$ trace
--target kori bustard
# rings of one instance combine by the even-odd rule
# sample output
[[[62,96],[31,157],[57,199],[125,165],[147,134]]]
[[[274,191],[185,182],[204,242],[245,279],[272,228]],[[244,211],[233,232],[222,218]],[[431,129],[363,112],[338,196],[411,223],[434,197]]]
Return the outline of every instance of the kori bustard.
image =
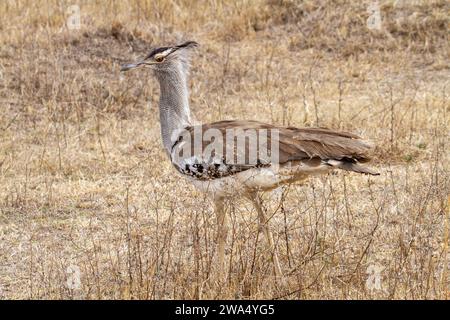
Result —
[[[242,195],[252,201],[257,212],[260,225],[266,237],[271,254],[275,275],[281,276],[282,272],[266,214],[261,204],[260,192],[271,190],[285,184],[303,180],[312,175],[338,169],[373,175],[377,173],[360,165],[370,160],[371,145],[354,134],[321,128],[301,128],[277,126],[256,121],[242,120],[229,120],[203,124],[193,124],[190,112],[187,81],[190,57],[193,53],[192,49],[198,46],[197,42],[189,41],[179,45],[155,48],[140,61],[122,66],[121,72],[142,66],[150,68],[160,85],[160,97],[159,106],[162,140],[164,148],[175,169],[184,176],[191,180],[194,185],[211,195],[214,201],[217,220],[217,247],[219,272],[223,274],[226,238],[227,238],[227,207],[224,201],[231,195]]]

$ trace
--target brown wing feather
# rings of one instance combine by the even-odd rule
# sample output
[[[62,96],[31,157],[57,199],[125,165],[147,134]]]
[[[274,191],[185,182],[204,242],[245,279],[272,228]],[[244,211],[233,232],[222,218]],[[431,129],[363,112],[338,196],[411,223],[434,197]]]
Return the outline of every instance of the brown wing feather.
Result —
[[[202,132],[211,129],[219,130],[226,139],[226,129],[240,129],[244,130],[253,129],[257,131],[262,129],[271,130],[278,129],[279,160],[280,164],[285,164],[290,162],[305,161],[313,159],[320,159],[319,163],[325,163],[336,168],[363,173],[376,174],[375,172],[358,165],[358,163],[364,163],[370,161],[370,154],[372,147],[369,143],[363,140],[358,136],[352,133],[336,131],[325,128],[307,128],[281,127],[255,121],[233,120],[225,120],[201,125]],[[263,160],[258,158],[258,165],[241,165],[235,166],[227,174],[222,172],[221,176],[231,174],[252,168],[256,166],[266,165]],[[248,145],[246,145],[246,150],[238,150],[234,148],[235,155],[241,152],[248,154]],[[223,154],[226,154],[225,148],[232,141],[225,141],[224,146]],[[270,147],[273,136],[268,135],[268,147]],[[194,125],[185,129],[191,132],[194,132]],[[203,148],[206,148],[210,141],[203,141]],[[234,137],[233,145],[235,146],[236,137]]]
[[[309,158],[318,157],[322,159],[347,160],[351,159],[360,162],[366,162],[370,161],[370,153],[373,147],[356,135],[344,132],[339,132],[321,128],[309,128],[305,129],[295,128],[287,128],[288,132],[283,132],[287,129],[280,128],[284,135],[281,135],[280,144],[288,143],[294,145],[300,150],[307,154]],[[289,154],[288,160],[298,159],[298,154]],[[300,157],[304,156],[300,152]]]
[[[257,130],[262,129],[279,130],[279,138],[280,152],[283,153],[280,157],[280,162],[317,157],[324,159],[333,159],[337,160],[346,159],[352,159],[361,162],[366,162],[370,161],[370,154],[372,147],[369,143],[363,140],[358,136],[354,134],[346,132],[336,131],[324,128],[308,128],[280,127],[255,121],[231,120],[227,120],[202,125],[204,130],[212,128],[221,130],[225,136],[226,129],[232,128],[253,129]]]

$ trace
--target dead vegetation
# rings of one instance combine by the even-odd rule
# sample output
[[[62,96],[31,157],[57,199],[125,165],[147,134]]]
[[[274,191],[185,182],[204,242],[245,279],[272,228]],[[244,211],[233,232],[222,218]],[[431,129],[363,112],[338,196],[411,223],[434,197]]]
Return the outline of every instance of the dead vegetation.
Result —
[[[446,1],[379,1],[383,27],[376,30],[367,28],[369,2],[337,1],[203,1],[131,0],[126,3],[117,1],[74,1],[80,6],[81,29],[67,29],[69,1],[1,1],[0,53],[0,298],[164,299],[169,298],[369,299],[373,298],[410,299],[448,299],[448,232],[449,198],[448,152],[449,88],[448,5]],[[343,173],[312,179],[305,186],[291,186],[266,197],[265,205],[270,214],[286,277],[284,282],[274,279],[263,238],[258,232],[256,215],[245,201],[232,202],[231,235],[228,244],[229,274],[227,284],[220,284],[214,274],[215,249],[214,232],[215,221],[209,200],[173,172],[161,149],[157,109],[157,84],[143,70],[124,76],[119,74],[119,65],[145,53],[153,45],[177,42],[183,39],[194,39],[202,44],[192,63],[191,100],[194,113],[201,122],[230,118],[247,118],[294,126],[323,126],[355,132],[373,140],[377,145],[375,165],[383,175],[375,178]],[[80,273],[80,282],[74,281],[74,273]]]

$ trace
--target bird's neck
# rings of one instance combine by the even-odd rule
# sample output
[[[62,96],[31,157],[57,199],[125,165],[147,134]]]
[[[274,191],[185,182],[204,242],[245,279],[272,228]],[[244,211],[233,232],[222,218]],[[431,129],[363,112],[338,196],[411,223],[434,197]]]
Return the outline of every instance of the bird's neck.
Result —
[[[161,92],[159,104],[161,131],[163,144],[166,151],[170,154],[172,145],[176,141],[178,133],[182,129],[191,124],[189,102],[189,96],[187,86],[187,77],[180,67],[179,69],[169,70],[159,74],[158,77]]]

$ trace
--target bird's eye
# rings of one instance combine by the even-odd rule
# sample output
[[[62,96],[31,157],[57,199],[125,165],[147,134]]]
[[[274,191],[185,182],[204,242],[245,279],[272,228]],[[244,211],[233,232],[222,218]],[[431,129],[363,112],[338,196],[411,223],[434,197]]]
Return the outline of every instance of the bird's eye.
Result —
[[[163,56],[156,56],[155,59],[155,61],[160,62],[161,62],[165,59],[164,58]]]

